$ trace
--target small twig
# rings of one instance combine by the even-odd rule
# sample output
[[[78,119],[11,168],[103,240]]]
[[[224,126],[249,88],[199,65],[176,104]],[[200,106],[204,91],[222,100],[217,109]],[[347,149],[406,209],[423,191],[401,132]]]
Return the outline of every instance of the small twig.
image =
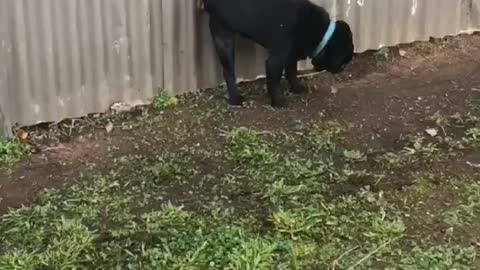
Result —
[[[348,270],[352,270],[363,263],[375,254],[379,252],[380,250],[384,248],[389,244],[394,241],[398,239],[399,237],[392,239],[384,243],[368,254],[353,265],[346,269]]]
[[[338,265],[340,260],[345,256],[351,252],[358,248],[358,246],[354,247],[348,250],[342,254],[332,262],[331,270],[335,270],[337,265]]]
[[[467,161],[466,164],[471,167],[475,168],[480,169],[480,164],[469,162],[471,161]]]
[[[65,137],[69,137],[69,135],[65,132],[59,129],[57,129],[59,133],[60,133]]]
[[[68,132],[69,137],[71,137],[73,132],[73,130],[75,127],[76,119],[71,119],[71,123],[69,127],[69,134]]]
[[[447,133],[443,125],[440,125],[440,129],[441,128],[444,135],[445,136],[447,136]]]
[[[218,129],[219,133],[219,136],[223,137],[227,137],[226,136],[228,133],[228,131],[223,129]]]
[[[67,150],[71,149],[63,146],[57,146],[55,147],[48,147],[43,149],[42,151],[45,152],[49,151],[62,150]]]
[[[50,128],[54,126],[56,126],[64,120],[63,118],[62,120],[61,120],[48,124],[49,129]]]
[[[382,181],[385,177],[385,175],[375,175],[377,176],[377,180],[374,184],[374,186],[377,186],[381,180]]]
[[[299,78],[312,77],[322,73],[323,72],[312,72],[310,73],[305,74],[301,75],[296,76]]]
[[[256,132],[256,134],[261,135],[269,135],[274,134],[270,131],[258,131],[260,132]]]
[[[87,122],[92,126],[96,126],[97,125],[93,120],[88,117],[87,117],[85,121]]]

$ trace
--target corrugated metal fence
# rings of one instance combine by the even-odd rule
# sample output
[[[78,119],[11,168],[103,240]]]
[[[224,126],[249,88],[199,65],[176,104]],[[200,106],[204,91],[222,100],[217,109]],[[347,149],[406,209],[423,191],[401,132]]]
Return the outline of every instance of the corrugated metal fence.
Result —
[[[221,77],[207,27],[207,15],[196,7],[196,0],[0,0],[0,135],[11,135],[11,125],[28,125],[84,115],[88,113],[104,111],[114,102],[125,102],[133,105],[147,103],[163,88],[175,93],[181,93],[220,84]],[[480,0],[316,0],[315,2],[327,8],[334,17],[344,19],[352,24],[357,50],[375,49],[381,46],[426,39],[432,36],[439,37],[480,28]],[[253,79],[263,73],[264,51],[243,39],[240,43],[238,67],[242,79]]]

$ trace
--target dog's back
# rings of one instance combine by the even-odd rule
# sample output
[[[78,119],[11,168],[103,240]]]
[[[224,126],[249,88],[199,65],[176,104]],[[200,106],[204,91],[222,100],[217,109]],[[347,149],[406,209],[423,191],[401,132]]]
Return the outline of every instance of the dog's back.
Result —
[[[264,46],[268,47],[270,33],[275,29],[281,27],[290,28],[288,26],[298,21],[298,15],[300,10],[306,5],[311,4],[306,0],[203,0],[205,9],[210,15],[215,17],[220,20],[233,31],[237,32],[254,40]]]

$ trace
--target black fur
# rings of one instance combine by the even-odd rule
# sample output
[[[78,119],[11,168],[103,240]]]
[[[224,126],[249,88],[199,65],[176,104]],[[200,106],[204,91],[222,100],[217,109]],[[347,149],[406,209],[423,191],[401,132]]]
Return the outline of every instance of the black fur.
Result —
[[[267,87],[273,106],[281,107],[286,104],[285,98],[280,86],[280,82],[284,71],[293,93],[301,93],[306,89],[297,78],[297,62],[312,56],[313,52],[321,41],[330,23],[330,16],[324,9],[306,0],[203,0],[205,10],[210,14],[210,28],[218,56],[222,65],[224,76],[228,90],[228,102],[232,105],[241,105],[244,99],[238,92],[236,84],[235,65],[235,34],[239,34],[256,42],[268,50],[269,56],[266,63]],[[324,51],[312,59],[312,63],[317,71],[326,71],[334,73],[341,72],[352,59],[354,48],[351,29],[347,23],[339,21],[333,36]]]

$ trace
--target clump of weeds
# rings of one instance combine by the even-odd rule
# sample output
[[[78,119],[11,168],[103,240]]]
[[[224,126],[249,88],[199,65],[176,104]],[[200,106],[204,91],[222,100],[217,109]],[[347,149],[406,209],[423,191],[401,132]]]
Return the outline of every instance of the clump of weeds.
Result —
[[[27,145],[17,140],[9,139],[4,139],[0,138],[0,167],[7,166],[11,166],[22,158],[30,153],[30,147]]]
[[[168,92],[169,91],[162,90],[159,95],[155,97],[152,103],[152,107],[158,110],[166,109],[167,108],[176,106],[178,104],[178,100],[176,97],[172,97]]]

